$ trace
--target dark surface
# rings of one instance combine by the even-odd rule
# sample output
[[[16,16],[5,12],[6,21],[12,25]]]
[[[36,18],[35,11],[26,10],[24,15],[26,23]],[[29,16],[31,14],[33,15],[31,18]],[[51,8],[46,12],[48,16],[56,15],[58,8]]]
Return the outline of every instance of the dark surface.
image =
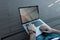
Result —
[[[59,2],[55,4],[53,4],[55,5],[49,8],[48,9],[48,5],[54,2],[55,1],[57,0],[0,0],[0,39],[12,34],[19,32],[24,29],[21,27],[19,22],[20,22],[19,12],[18,11],[18,7],[26,6],[30,6],[31,4],[31,6],[35,5],[33,6],[38,5],[39,7],[39,11],[40,9],[39,13],[40,11],[40,18],[44,21],[50,26],[57,29],[60,29],[60,2]],[[14,40],[14,38],[17,39],[18,37],[20,38],[17,40],[22,40],[20,39],[25,37],[21,37],[21,36],[22,35],[26,33],[23,32],[18,34],[16,34],[17,36],[16,38],[15,34],[13,38],[13,36],[12,36],[8,38],[3,40],[11,40],[9,39]],[[24,35],[26,38],[27,36],[26,35],[28,34]],[[21,35],[19,36],[19,34],[21,34]]]

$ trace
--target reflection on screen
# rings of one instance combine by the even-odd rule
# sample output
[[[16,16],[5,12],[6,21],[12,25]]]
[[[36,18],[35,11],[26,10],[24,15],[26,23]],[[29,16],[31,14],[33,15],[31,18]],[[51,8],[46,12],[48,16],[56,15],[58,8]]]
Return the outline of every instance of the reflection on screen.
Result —
[[[28,7],[24,8],[20,8],[20,12],[22,20],[22,24],[23,23],[33,20],[38,18],[38,12],[37,7]]]

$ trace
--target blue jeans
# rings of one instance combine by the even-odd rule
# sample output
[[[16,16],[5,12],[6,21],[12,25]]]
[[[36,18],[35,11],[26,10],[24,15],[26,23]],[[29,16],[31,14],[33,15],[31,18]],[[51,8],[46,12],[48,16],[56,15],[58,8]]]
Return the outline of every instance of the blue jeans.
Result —
[[[60,35],[52,33],[50,34],[45,35],[47,36],[42,35],[42,34],[36,37],[36,40],[50,40],[57,37],[60,37]]]

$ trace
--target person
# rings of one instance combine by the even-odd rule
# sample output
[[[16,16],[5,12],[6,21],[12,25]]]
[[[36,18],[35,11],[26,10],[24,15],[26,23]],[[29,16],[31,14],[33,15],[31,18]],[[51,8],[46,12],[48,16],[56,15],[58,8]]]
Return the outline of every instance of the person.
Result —
[[[43,32],[46,33],[53,33],[60,34],[60,30],[58,30],[51,28],[51,27],[44,24],[42,24],[39,29]],[[28,30],[31,30],[32,32],[30,32],[30,40],[36,40],[36,34],[35,31],[36,33],[36,29],[33,27],[31,26],[33,25],[29,25]],[[34,30],[35,32],[33,32]]]

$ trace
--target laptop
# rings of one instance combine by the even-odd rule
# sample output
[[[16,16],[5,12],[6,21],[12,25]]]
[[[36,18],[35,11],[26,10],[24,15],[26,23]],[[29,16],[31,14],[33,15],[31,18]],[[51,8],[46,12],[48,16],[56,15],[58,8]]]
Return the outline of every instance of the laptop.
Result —
[[[36,36],[40,35],[42,33],[39,29],[40,25],[45,24],[47,23],[45,23],[40,19],[39,10],[38,6],[27,6],[25,7],[19,7],[19,11],[21,22],[21,24],[29,35],[29,32],[27,28],[28,26],[26,25],[30,24],[34,24],[35,27],[33,28],[36,28]]]

